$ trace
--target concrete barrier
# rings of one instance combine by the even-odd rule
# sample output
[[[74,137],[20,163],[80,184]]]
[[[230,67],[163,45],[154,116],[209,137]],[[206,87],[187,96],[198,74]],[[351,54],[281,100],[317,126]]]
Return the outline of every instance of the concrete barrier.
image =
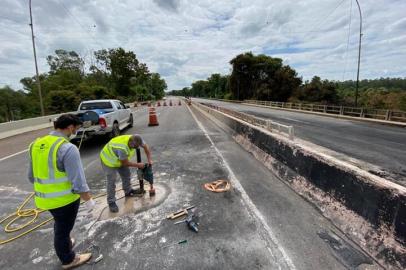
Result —
[[[9,137],[27,132],[44,128],[51,127],[53,126],[53,119],[59,116],[61,114],[55,114],[51,115],[46,116],[27,119],[9,122],[4,123],[0,123],[0,139]]]
[[[398,243],[404,249],[406,242],[406,188],[363,170],[353,165],[329,156],[320,153],[313,149],[304,147],[297,142],[290,141],[283,137],[221,112],[200,104],[193,103],[220,123],[230,129],[234,137],[243,147],[249,151],[285,181],[296,191],[316,204],[323,213],[330,206],[330,213],[324,213],[337,225],[347,233],[358,234],[357,242],[361,245],[367,244],[367,249],[375,257],[385,257],[385,262],[391,259],[384,256],[384,252],[390,252],[393,260],[399,265],[406,268],[406,262],[397,248]],[[387,243],[389,238],[393,239],[396,243]],[[355,220],[364,223],[356,225]],[[324,204],[322,202],[327,198],[328,202]],[[338,210],[334,215],[334,209]],[[369,225],[371,230],[366,229]]]
[[[50,127],[54,126],[53,125],[53,120],[61,115],[62,114],[55,114],[39,117],[26,119],[15,121],[10,122],[0,123],[0,139],[1,139],[32,131]],[[126,105],[133,109],[135,103],[129,103],[124,105]],[[69,113],[77,113],[75,112],[66,112]]]

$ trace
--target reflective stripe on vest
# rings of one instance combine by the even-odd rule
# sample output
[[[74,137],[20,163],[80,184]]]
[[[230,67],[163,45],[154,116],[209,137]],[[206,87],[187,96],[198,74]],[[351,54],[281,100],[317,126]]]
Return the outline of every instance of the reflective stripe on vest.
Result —
[[[46,210],[58,208],[66,205],[80,198],[80,195],[72,193],[72,185],[68,178],[66,173],[61,171],[57,167],[57,153],[60,146],[64,143],[68,142],[65,138],[52,135],[48,135],[38,139],[30,145],[30,154],[32,162],[32,166],[34,179],[35,201],[37,207]]]
[[[42,184],[49,184],[62,183],[68,181],[68,178],[66,177],[61,177],[63,178],[55,179],[48,179],[34,178],[34,181],[39,183]]]
[[[71,193],[71,191],[70,190],[66,190],[64,191],[48,193],[36,192],[35,191],[35,195],[38,197],[43,198],[54,198],[63,196]]]
[[[128,145],[128,143],[132,135],[121,135],[123,136],[119,136],[112,139],[105,145],[100,154],[100,157],[104,165],[115,168],[120,167],[121,167],[121,161],[117,158],[119,157],[115,154],[114,150],[119,150],[124,151],[130,160],[135,153],[135,149],[131,149]]]

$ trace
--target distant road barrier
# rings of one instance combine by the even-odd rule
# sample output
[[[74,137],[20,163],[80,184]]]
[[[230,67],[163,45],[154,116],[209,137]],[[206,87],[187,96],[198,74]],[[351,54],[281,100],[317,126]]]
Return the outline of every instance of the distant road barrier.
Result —
[[[26,119],[15,121],[10,122],[0,123],[0,139],[8,137],[31,131],[45,128],[53,126],[53,119],[59,116],[61,114],[55,114],[39,117]]]
[[[279,102],[267,101],[249,100],[245,100],[244,103],[259,105],[276,108],[290,109],[295,110],[321,113],[337,115],[356,117],[374,119],[380,120],[406,123],[406,111],[397,111],[378,109],[351,107],[331,105],[324,105],[301,103],[291,103]]]
[[[62,113],[58,114],[55,114],[44,116],[14,121],[2,123],[0,123],[0,139],[1,139],[32,131],[50,127],[53,127],[53,120],[62,114]],[[126,105],[130,107],[134,107],[132,102]],[[66,112],[69,113],[77,113],[75,112]]]
[[[272,132],[276,131],[287,136],[290,140],[294,140],[294,126],[285,125],[269,120],[257,117],[247,114],[228,109],[208,103],[195,103],[195,104],[204,108],[204,106],[220,111],[226,114],[242,120],[251,124],[265,128]]]

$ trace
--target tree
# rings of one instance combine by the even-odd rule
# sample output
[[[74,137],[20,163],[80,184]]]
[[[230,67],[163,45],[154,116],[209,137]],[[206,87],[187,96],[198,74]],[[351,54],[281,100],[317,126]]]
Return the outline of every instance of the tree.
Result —
[[[339,99],[337,92],[337,87],[336,83],[326,80],[322,81],[320,77],[314,76],[310,82],[306,81],[304,85],[299,89],[295,92],[293,96],[299,100],[308,102],[326,104],[334,104],[338,103]]]
[[[95,52],[96,62],[97,66],[92,67],[92,70],[97,71],[103,71],[108,73],[117,94],[121,96],[128,96],[130,92],[130,88],[131,84],[130,82],[131,78],[136,77],[137,72],[140,69],[146,68],[144,66],[140,67],[139,62],[136,57],[135,53],[131,51],[126,51],[122,48],[115,49],[111,49],[107,51],[105,49]]]
[[[157,73],[152,73],[149,82],[149,89],[151,90],[152,96],[156,99],[161,99],[165,94],[165,90],[167,89],[167,85],[165,81],[166,80],[161,79],[160,75]]]
[[[246,99],[259,99],[266,100],[285,101],[290,97],[291,93],[297,89],[301,83],[301,78],[298,77],[295,70],[288,66],[284,66],[282,59],[268,56],[262,54],[257,56],[253,55],[251,51],[237,56],[230,61],[232,68],[232,72],[230,76],[229,83],[230,90],[234,98],[241,100]]]
[[[47,102],[50,110],[54,113],[59,113],[72,111],[76,110],[78,105],[80,101],[79,97],[72,91],[64,90],[59,90],[55,91],[51,91],[47,97]]]
[[[50,67],[50,73],[52,74],[57,72],[61,70],[67,70],[76,71],[80,73],[80,74],[84,74],[84,62],[82,58],[74,51],[68,51],[61,49],[59,49],[55,51],[56,56],[49,55],[46,59],[47,59],[48,64]]]

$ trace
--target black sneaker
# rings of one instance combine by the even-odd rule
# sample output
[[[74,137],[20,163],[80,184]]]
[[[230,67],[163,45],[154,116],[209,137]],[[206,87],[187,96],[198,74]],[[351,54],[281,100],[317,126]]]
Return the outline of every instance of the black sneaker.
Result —
[[[125,193],[125,197],[141,197],[147,192],[143,189],[135,189],[137,190],[131,189],[126,195]]]
[[[116,203],[114,201],[113,203],[109,203],[109,208],[112,213],[116,213],[120,210],[119,209]]]

